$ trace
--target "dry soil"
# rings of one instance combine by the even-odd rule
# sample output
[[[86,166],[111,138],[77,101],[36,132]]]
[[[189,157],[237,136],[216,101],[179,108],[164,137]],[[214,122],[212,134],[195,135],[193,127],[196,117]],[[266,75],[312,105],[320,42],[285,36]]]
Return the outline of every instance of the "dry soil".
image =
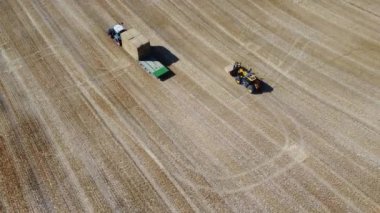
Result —
[[[0,0],[0,212],[27,211],[43,212],[62,211],[192,212],[380,212],[380,1],[376,0],[206,0]],[[122,20],[127,27],[133,27],[143,33],[175,74],[165,81],[156,80],[143,71],[131,57],[107,37],[105,29]],[[262,94],[251,95],[222,69],[232,61],[240,61],[255,71],[267,83]]]

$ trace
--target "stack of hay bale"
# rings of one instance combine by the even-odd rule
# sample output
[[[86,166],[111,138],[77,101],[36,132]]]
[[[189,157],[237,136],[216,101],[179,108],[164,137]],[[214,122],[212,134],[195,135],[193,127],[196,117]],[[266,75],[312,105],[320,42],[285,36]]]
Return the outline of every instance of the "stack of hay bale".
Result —
[[[139,32],[135,29],[131,28],[121,34],[122,46],[136,61],[139,61],[146,57],[150,55],[150,41],[146,38]]]

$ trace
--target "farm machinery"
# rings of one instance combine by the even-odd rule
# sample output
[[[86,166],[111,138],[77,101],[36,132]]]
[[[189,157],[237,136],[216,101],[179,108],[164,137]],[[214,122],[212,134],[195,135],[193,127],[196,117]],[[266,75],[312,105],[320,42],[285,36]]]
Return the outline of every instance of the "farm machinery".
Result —
[[[147,39],[140,33],[135,29],[131,28],[129,29],[125,29],[122,23],[115,25],[107,30],[107,34],[113,39],[115,43],[123,48],[132,58],[136,60],[141,67],[149,74],[159,79],[161,79],[166,74],[170,72],[168,68],[165,66],[158,60],[154,57],[151,50],[150,41]]]
[[[250,93],[257,93],[261,92],[262,82],[255,74],[252,69],[253,68],[247,69],[246,67],[242,66],[240,62],[236,62],[226,67],[225,70],[227,72],[235,79],[236,83],[240,84],[247,88],[248,89]]]

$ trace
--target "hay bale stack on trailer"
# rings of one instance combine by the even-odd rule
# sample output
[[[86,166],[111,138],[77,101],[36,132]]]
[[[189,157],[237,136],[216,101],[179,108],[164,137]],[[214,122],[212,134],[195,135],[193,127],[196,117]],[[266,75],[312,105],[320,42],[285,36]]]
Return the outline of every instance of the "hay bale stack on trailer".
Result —
[[[131,28],[122,33],[121,36],[122,45],[123,49],[127,52],[137,61],[141,60],[151,54],[150,41],[144,36],[134,28]]]

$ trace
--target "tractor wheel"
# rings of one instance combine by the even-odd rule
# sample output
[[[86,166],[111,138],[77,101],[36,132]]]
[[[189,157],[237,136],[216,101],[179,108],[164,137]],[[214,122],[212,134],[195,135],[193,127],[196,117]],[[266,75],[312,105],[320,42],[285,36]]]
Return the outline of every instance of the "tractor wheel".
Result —
[[[116,34],[113,28],[109,28],[107,31],[108,36],[112,39],[114,39],[115,34]]]

